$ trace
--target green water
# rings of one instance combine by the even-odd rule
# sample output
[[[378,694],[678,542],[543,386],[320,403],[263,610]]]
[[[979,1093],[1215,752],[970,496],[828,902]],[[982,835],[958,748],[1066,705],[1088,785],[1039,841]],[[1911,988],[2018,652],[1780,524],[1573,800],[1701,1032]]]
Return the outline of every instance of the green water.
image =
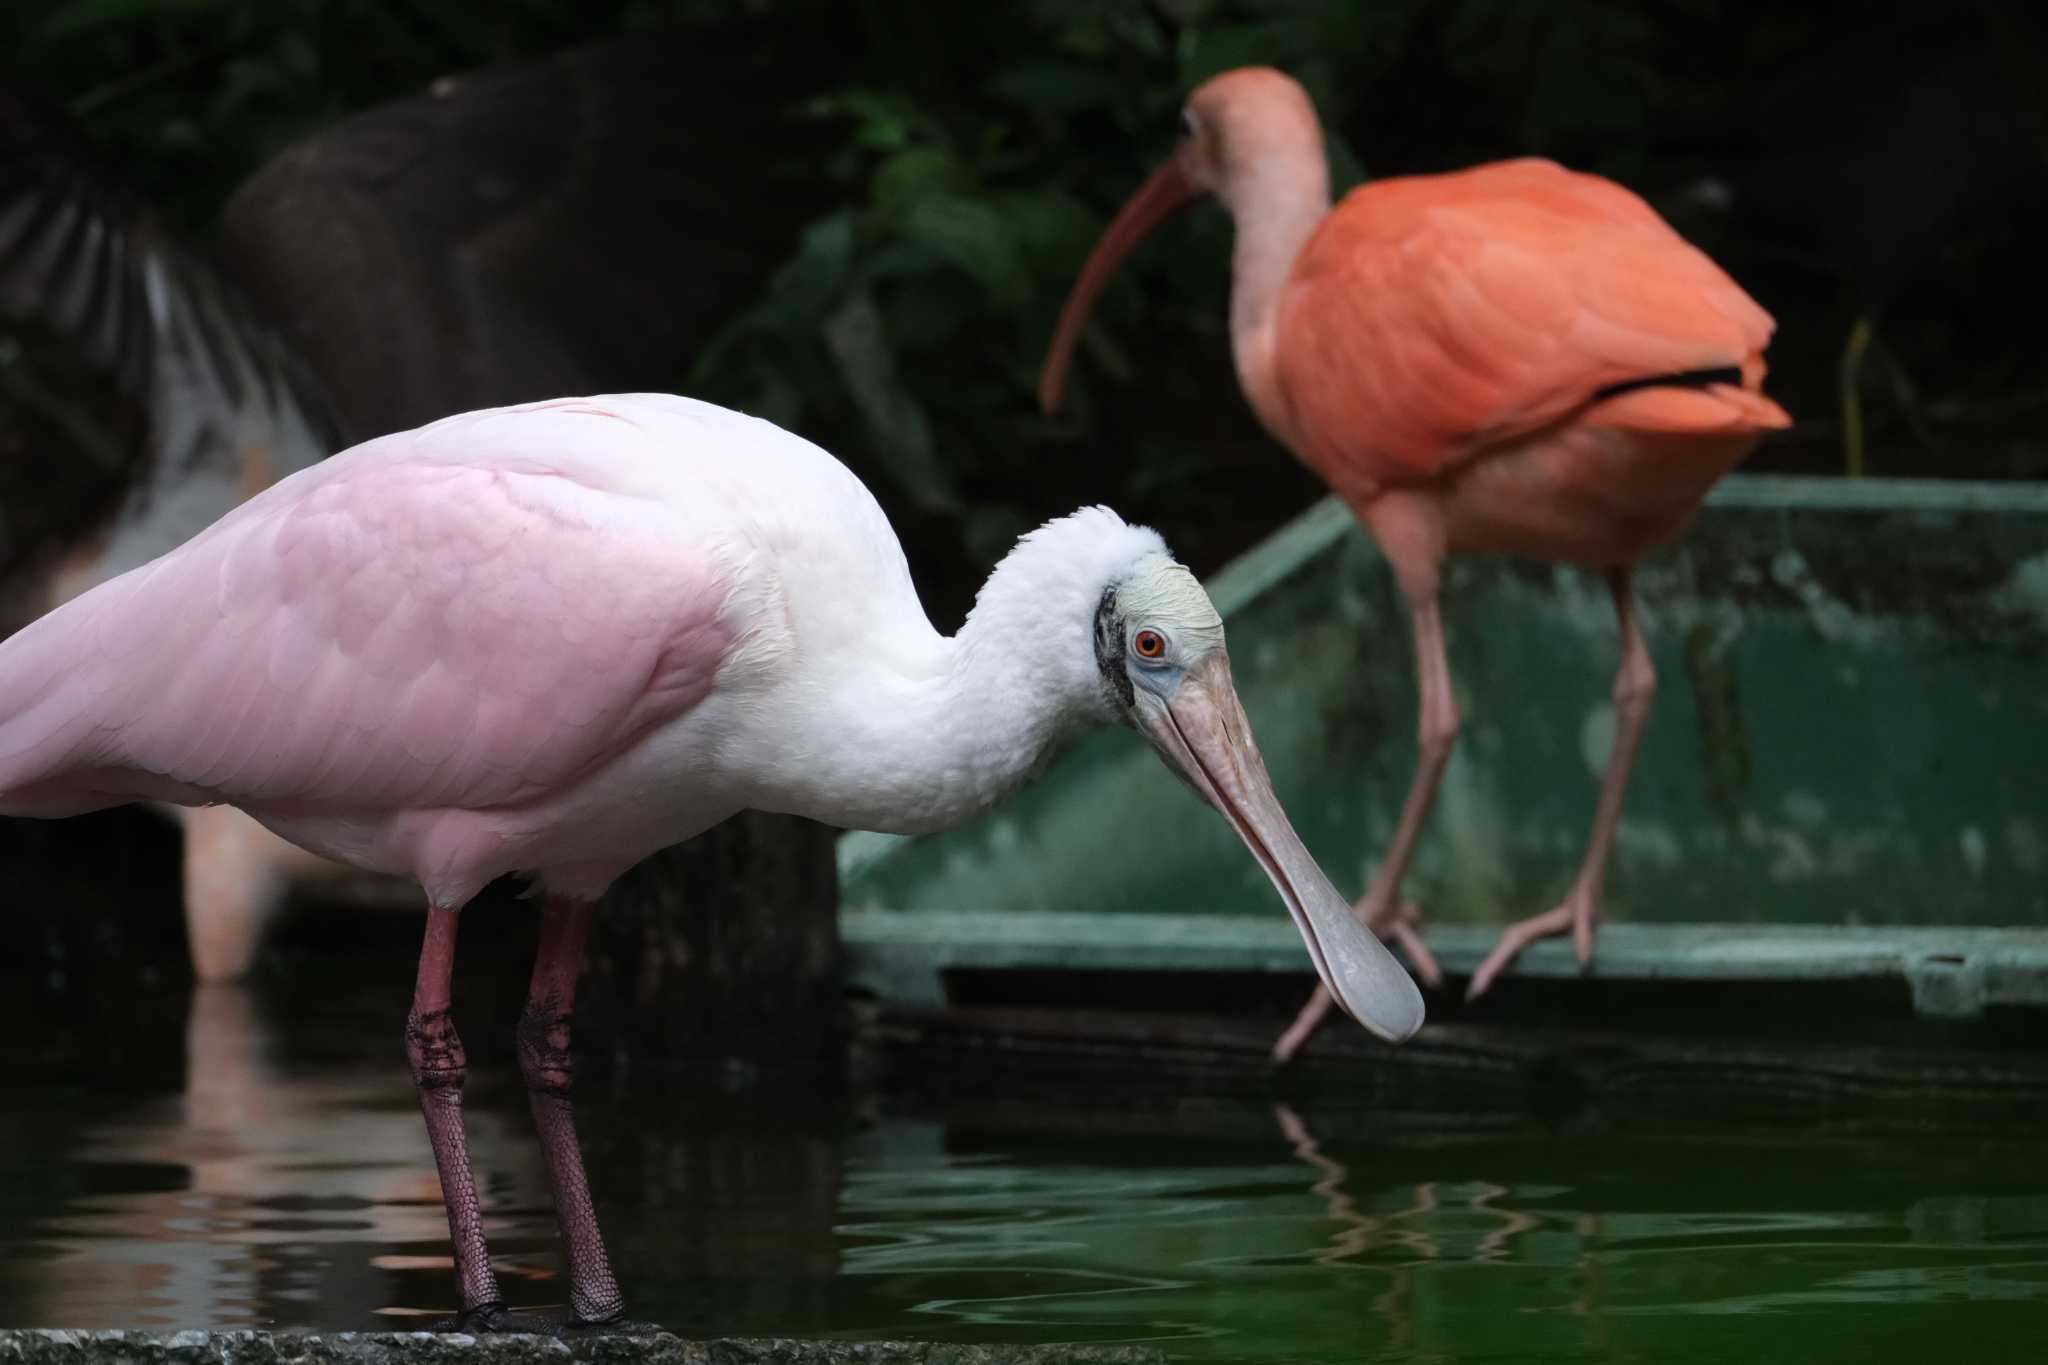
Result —
[[[682,1086],[641,1073],[593,1085],[581,1115],[600,1208],[634,1312],[690,1334],[801,1334],[970,1341],[1143,1342],[1202,1361],[1892,1361],[2041,1359],[2048,1329],[2048,1146],[2018,1126],[1968,1133],[1908,1125],[1875,1135],[1780,1116],[1765,1129],[1577,1120],[1564,1128],[1501,1112],[1404,1120],[1214,1097],[1083,1098],[956,1102],[885,1091],[826,1104]],[[207,996],[161,1050],[135,1042],[94,1076],[78,1075],[53,1029],[0,1120],[0,1325],[77,1327],[414,1326],[449,1307],[446,1236],[424,1137],[384,999],[323,1002],[316,992],[265,1005],[234,992]],[[561,1303],[552,1219],[520,1092],[503,1066],[473,1070],[471,1125],[501,1277],[519,1306]]]

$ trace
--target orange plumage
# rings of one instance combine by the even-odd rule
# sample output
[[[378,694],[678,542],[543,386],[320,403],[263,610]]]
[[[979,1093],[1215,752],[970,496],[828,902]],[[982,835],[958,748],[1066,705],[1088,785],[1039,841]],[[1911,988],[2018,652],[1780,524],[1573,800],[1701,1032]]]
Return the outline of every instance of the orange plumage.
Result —
[[[1528,159],[1363,185],[1325,216],[1295,261],[1278,304],[1278,377],[1300,455],[1334,487],[1368,496],[1375,486],[1441,475],[1475,455],[1569,419],[1619,428],[1721,435],[1787,424],[1777,405],[1745,393],[1649,388],[1597,404],[1592,396],[1609,386],[1651,376],[1724,368],[1739,370],[1749,389],[1759,385],[1773,321],[1708,258],[1684,241],[1634,195],[1608,181]]]

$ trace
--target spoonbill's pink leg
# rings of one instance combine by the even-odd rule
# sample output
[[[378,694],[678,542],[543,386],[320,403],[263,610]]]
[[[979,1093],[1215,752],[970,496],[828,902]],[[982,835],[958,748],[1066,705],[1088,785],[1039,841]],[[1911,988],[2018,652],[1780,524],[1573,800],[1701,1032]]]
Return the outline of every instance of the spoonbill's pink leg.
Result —
[[[1616,730],[1583,863],[1564,902],[1554,909],[1511,925],[1471,978],[1466,998],[1475,998],[1489,987],[1496,976],[1530,941],[1572,931],[1576,955],[1582,966],[1590,960],[1606,869],[1625,794],[1656,687],[1655,672],[1635,615],[1630,570],[1617,568],[1609,576],[1620,628],[1622,655],[1613,690]]]
[[[1417,916],[1414,906],[1397,905],[1400,883],[1456,740],[1460,721],[1450,681],[1437,600],[1432,593],[1411,603],[1420,697],[1419,760],[1393,842],[1366,893],[1353,908],[1382,938],[1391,937],[1403,948],[1425,983],[1435,987],[1442,977],[1437,964],[1410,927]],[[1332,1004],[1328,990],[1319,983],[1307,1004],[1274,1045],[1271,1055],[1275,1064],[1286,1064],[1319,1027]]]
[[[463,1091],[466,1075],[466,1055],[450,1013],[450,979],[458,927],[458,909],[430,906],[412,1008],[406,1027],[406,1045],[439,1175],[449,1224],[463,1312],[445,1326],[467,1331],[520,1330],[522,1326],[506,1312],[490,1261],[463,1123]]]
[[[624,1301],[608,1261],[591,1198],[574,1126],[571,1098],[574,1071],[570,1040],[574,996],[593,910],[590,903],[551,899],[546,906],[528,1000],[517,1028],[518,1056],[548,1168],[567,1259],[573,1319],[570,1326],[602,1326],[617,1330],[638,1327],[620,1322]]]

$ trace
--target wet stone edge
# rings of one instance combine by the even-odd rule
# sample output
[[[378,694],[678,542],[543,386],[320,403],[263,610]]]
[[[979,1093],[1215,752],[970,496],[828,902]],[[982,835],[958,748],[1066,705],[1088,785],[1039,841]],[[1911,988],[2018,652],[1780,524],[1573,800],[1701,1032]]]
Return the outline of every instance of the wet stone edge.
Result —
[[[543,1335],[478,1336],[421,1332],[309,1333],[244,1330],[167,1332],[34,1330],[0,1330],[0,1365],[570,1365],[876,1365],[1163,1365],[1166,1356],[1150,1347],[876,1342],[773,1338],[690,1340],[670,1335],[597,1337],[569,1340]]]

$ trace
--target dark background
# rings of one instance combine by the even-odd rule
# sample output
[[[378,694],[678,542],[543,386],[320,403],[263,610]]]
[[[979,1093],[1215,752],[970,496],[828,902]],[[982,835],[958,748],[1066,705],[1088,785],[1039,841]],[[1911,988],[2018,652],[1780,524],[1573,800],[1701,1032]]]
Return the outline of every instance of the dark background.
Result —
[[[1799,423],[1752,458],[1750,470],[1842,472],[1842,355],[1859,318],[1874,328],[1860,383],[1871,474],[2003,478],[2048,474],[2048,351],[2040,328],[2042,210],[2048,206],[2048,45],[2038,7],[2019,0],[1917,6],[1477,0],[1238,4],[1175,0],[979,5],[511,0],[362,4],[325,0],[67,0],[12,7],[0,27],[5,76],[42,92],[83,130],[80,149],[191,243],[214,247],[222,205],[249,175],[299,139],[452,74],[542,56],[618,34],[675,32],[717,60],[673,77],[703,91],[696,136],[746,160],[748,137],[800,187],[762,220],[775,263],[667,385],[782,421],[855,464],[904,528],[934,613],[949,627],[988,562],[1038,519],[1099,499],[1159,525],[1197,570],[1210,570],[1317,495],[1315,483],[1259,434],[1234,386],[1224,333],[1229,223],[1214,206],[1184,216],[1135,257],[1097,312],[1066,416],[1038,416],[1031,388],[1057,306],[1095,233],[1171,142],[1178,101],[1200,78],[1245,62],[1279,65],[1306,83],[1328,124],[1337,185],[1533,152],[1619,179],[1715,257],[1779,319],[1769,386]],[[649,146],[584,207],[632,218],[634,192],[713,202],[746,188],[717,164],[677,164]],[[603,265],[600,254],[570,246],[555,260],[567,277]],[[30,423],[8,384],[0,394],[0,430]],[[784,117],[817,136],[795,147],[762,131]],[[672,250],[680,264],[705,250],[679,221]],[[19,539],[37,519],[18,494],[7,513]],[[603,297],[592,297],[588,329],[604,331]]]
[[[1257,430],[1233,380],[1225,329],[1230,223],[1214,205],[1184,215],[1138,252],[1096,310],[1064,415],[1039,415],[1032,389],[1057,308],[1095,234],[1169,147],[1184,92],[1220,69],[1266,62],[1301,78],[1322,110],[1339,192],[1360,180],[1537,153],[1629,185],[1714,257],[1779,320],[1767,387],[1796,417],[1749,460],[1749,471],[1845,474],[1844,403],[1860,406],[1868,474],[2013,480],[2048,476],[2048,345],[2042,338],[2042,220],[2048,204],[2048,23],[2028,0],[1917,6],[1482,0],[1230,3],[1182,0],[893,5],[779,0],[472,0],[377,4],[322,0],[20,0],[0,11],[0,75],[34,132],[0,152],[0,177],[57,167],[243,289],[251,308],[319,364],[351,440],[486,402],[552,396],[568,388],[670,388],[761,414],[825,445],[863,475],[895,520],[936,623],[953,629],[989,565],[1026,528],[1094,500],[1161,528],[1184,561],[1206,574],[1307,505],[1321,488]],[[114,506],[147,426],[134,396],[30,320],[0,324],[0,577]],[[73,902],[76,886],[159,878],[176,838],[163,823],[115,813],[9,835],[95,850],[92,859],[9,857],[0,892],[13,904]],[[348,229],[366,202],[415,235],[416,279],[349,255]],[[574,353],[471,384],[471,360],[523,326]],[[113,952],[132,924],[59,916],[65,953]],[[509,302],[485,324],[435,307],[475,286]],[[451,75],[464,83],[468,122],[439,122],[429,92]],[[1870,340],[1853,378],[1844,366],[1860,326]]]

